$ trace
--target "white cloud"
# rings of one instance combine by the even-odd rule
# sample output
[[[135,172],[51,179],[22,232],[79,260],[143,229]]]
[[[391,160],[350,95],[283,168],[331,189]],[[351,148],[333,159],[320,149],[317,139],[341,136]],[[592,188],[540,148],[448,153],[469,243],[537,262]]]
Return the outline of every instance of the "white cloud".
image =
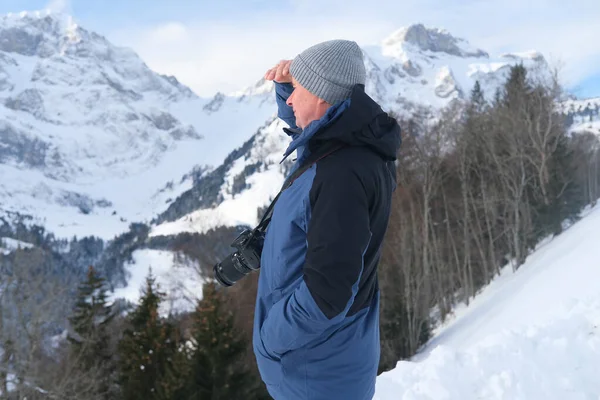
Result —
[[[60,13],[69,13],[71,10],[71,1],[69,0],[50,0],[47,4],[45,8],[53,12]]]
[[[188,85],[199,94],[209,96],[219,90],[227,92],[234,91],[253,84],[261,78],[266,70],[281,59],[293,57],[305,48],[319,41],[331,38],[355,38],[356,27],[364,32],[361,37],[375,40],[388,33],[393,25],[373,27],[367,22],[347,19],[343,20],[337,19],[336,26],[329,26],[326,20],[315,20],[308,30],[305,25],[290,24],[284,20],[274,20],[266,18],[262,20],[254,20],[244,25],[229,22],[189,25],[173,22],[135,32],[120,32],[111,36],[112,40],[119,44],[130,46],[156,71],[175,75],[179,80]]]
[[[511,51],[539,50],[551,61],[560,61],[564,66],[563,82],[571,87],[596,72],[600,53],[600,3],[596,0],[573,0],[566,2],[555,0],[468,0],[455,4],[442,0],[328,0],[291,0],[291,9],[287,6],[284,11],[272,10],[250,13],[243,19],[216,20],[210,21],[199,19],[195,22],[166,21],[162,24],[112,33],[109,37],[118,44],[130,46],[154,69],[160,72],[174,75],[201,95],[210,96],[219,90],[227,92],[237,90],[252,84],[262,77],[265,70],[283,58],[290,58],[307,47],[320,41],[335,38],[353,39],[362,45],[378,43],[395,30],[413,23],[421,22],[428,26],[442,28],[493,54]]]

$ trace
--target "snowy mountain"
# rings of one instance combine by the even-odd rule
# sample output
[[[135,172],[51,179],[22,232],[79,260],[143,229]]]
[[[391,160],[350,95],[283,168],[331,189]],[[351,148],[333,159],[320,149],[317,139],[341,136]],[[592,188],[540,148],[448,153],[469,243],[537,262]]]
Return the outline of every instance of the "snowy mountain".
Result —
[[[25,12],[0,17],[0,200],[2,213],[13,211],[38,217],[42,225],[61,236],[93,234],[107,238],[127,229],[130,221],[148,219],[164,207],[168,198],[176,196],[191,185],[183,177],[195,168],[200,169],[220,163],[235,144],[248,139],[258,126],[273,113],[272,101],[256,87],[229,97],[219,93],[212,99],[201,99],[174,78],[155,74],[132,50],[115,46],[103,37],[80,27],[68,16],[46,12]]]
[[[428,28],[421,24],[416,24],[396,31],[383,40],[379,46],[369,46],[364,49],[368,76],[367,92],[379,102],[403,116],[408,115],[416,105],[439,109],[445,107],[453,100],[467,98],[476,80],[478,79],[486,95],[490,100],[497,89],[507,77],[511,65],[521,62],[531,70],[537,70],[542,74],[547,72],[547,64],[542,55],[536,52],[507,54],[503,54],[493,57],[483,50],[475,48],[466,40],[454,37],[447,31],[434,28]]]
[[[524,264],[514,273],[509,266],[466,307],[456,309],[454,318],[438,329],[435,336],[422,351],[411,360],[399,362],[394,370],[383,373],[378,379],[375,400],[418,399],[490,399],[570,400],[599,398],[600,394],[600,381],[597,376],[600,365],[600,295],[598,291],[600,250],[597,244],[597,233],[600,229],[600,205],[586,212],[585,217],[553,240],[541,243]]]

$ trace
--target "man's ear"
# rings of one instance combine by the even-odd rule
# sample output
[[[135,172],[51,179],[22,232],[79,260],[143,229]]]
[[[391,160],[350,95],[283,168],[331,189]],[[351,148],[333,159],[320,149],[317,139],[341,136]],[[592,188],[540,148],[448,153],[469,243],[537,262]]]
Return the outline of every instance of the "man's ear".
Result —
[[[320,98],[318,98],[318,105],[322,105],[331,106],[331,104]]]

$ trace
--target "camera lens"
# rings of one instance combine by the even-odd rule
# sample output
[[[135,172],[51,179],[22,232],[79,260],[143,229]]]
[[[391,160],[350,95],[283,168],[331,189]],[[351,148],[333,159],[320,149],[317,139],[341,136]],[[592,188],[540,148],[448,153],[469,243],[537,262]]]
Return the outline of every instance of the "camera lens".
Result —
[[[239,253],[235,252],[221,262],[215,265],[214,270],[214,274],[217,281],[222,285],[227,287],[231,286],[252,270],[245,267],[240,257]]]

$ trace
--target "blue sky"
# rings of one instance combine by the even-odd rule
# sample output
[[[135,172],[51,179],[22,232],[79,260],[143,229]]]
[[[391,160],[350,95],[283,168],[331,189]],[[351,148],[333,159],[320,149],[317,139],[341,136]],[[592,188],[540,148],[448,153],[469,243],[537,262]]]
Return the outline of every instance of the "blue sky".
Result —
[[[581,97],[600,97],[600,73],[596,74],[589,77],[585,78],[579,83],[575,85],[572,89],[573,93]],[[600,63],[598,68],[600,71]]]
[[[237,17],[250,11],[259,12],[269,8],[272,1],[264,0],[221,0],[217,1],[195,0],[54,0],[0,0],[0,13],[39,10],[49,8],[60,9],[65,12],[74,15],[81,24],[91,29],[105,32],[121,28],[126,24],[143,25],[159,25],[167,21],[178,21],[186,23],[198,20],[225,19]]]
[[[564,85],[579,96],[600,96],[600,0],[594,0],[405,0],[61,0],[0,0],[0,13],[51,8],[71,14],[80,25],[105,36],[115,44],[133,48],[156,71],[174,75],[201,95],[211,96],[217,90],[228,91],[237,90],[252,84],[261,77],[265,70],[283,58],[289,58],[316,42],[333,38],[345,38],[355,40],[362,45],[376,44],[399,28],[415,23],[446,29],[452,34],[463,38],[494,55],[504,52],[539,50],[552,63],[562,65],[561,76]]]

